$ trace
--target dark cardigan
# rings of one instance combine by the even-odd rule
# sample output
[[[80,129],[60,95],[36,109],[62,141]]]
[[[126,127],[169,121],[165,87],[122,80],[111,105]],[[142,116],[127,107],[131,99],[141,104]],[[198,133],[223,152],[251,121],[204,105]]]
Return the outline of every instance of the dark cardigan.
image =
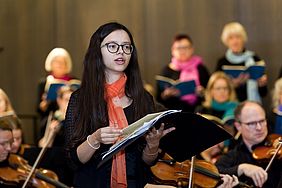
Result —
[[[112,160],[109,160],[97,169],[97,164],[101,161],[101,157],[102,153],[108,150],[111,145],[107,145],[101,144],[101,146],[87,163],[83,164],[79,161],[76,150],[79,144],[75,147],[66,149],[66,154],[68,159],[69,165],[73,168],[74,172],[74,187],[93,188],[99,188],[101,187],[106,188],[110,188],[111,170]],[[145,164],[142,158],[142,152],[146,144],[144,137],[142,137],[130,145],[125,149],[126,155],[126,169],[127,173],[128,187],[137,188],[143,188],[145,184],[149,182],[151,177],[150,172],[149,166]],[[74,117],[74,112],[77,107],[77,100],[79,91],[72,94],[69,104],[66,116],[65,125],[65,139],[67,143],[71,141],[71,136],[76,129],[75,120],[78,117]],[[134,110],[132,104],[124,109],[125,114],[127,118],[129,124],[133,123],[137,119],[133,119],[133,114]],[[154,111],[154,102],[152,96],[147,93],[147,100],[143,102],[149,106],[148,114]]]

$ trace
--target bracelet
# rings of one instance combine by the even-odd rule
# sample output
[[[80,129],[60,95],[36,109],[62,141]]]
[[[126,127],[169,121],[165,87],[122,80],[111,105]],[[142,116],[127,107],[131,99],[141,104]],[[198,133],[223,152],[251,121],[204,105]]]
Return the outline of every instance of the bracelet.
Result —
[[[96,150],[100,148],[100,142],[98,146],[96,146],[96,147],[91,144],[89,140],[90,136],[89,134],[87,137],[87,142],[90,147],[95,150]]]
[[[158,154],[159,153],[159,149],[158,148],[157,152],[151,154],[146,152],[145,151],[144,149],[143,152],[143,153],[148,156],[154,156]]]

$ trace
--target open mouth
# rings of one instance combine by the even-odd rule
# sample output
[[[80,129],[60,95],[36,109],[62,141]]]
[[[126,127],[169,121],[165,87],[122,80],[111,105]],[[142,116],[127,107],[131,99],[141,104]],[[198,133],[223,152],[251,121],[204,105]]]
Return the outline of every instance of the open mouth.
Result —
[[[114,60],[117,64],[121,65],[125,63],[125,59],[121,58],[118,58]]]

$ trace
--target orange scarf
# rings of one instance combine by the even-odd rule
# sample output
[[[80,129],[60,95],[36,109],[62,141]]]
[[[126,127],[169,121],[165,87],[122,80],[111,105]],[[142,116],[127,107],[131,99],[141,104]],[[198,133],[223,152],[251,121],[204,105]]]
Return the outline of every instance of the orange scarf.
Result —
[[[115,82],[111,84],[106,84],[105,86],[106,92],[105,90],[107,104],[108,106],[109,126],[112,127],[117,127],[121,129],[128,126],[128,123],[122,107],[120,103],[120,98],[121,98],[126,95],[125,94],[125,85],[127,78],[125,74],[123,74],[120,78],[120,79]],[[111,188],[126,188],[127,186],[126,170],[125,151],[123,150],[114,155],[112,164],[111,177]]]

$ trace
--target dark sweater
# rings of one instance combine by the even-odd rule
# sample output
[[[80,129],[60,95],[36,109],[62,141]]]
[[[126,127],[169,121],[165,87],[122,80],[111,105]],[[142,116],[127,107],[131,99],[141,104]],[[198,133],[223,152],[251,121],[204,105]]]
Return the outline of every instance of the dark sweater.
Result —
[[[101,147],[98,149],[87,163],[83,164],[79,160],[76,151],[78,146],[71,148],[67,152],[68,161],[70,165],[75,171],[74,182],[74,187],[91,188],[109,188],[110,186],[111,172],[112,160],[109,160],[97,169],[97,165],[101,160],[102,153],[108,150],[111,145],[107,145],[101,144]],[[142,152],[144,148],[146,143],[144,137],[142,137],[130,145],[125,149],[126,157],[126,170],[127,174],[128,188],[143,188],[145,184],[149,181],[149,177],[150,171],[149,166],[144,163],[142,159]],[[74,92],[71,97],[68,108],[65,121],[65,133],[66,143],[71,142],[71,136],[76,129],[75,121],[74,112],[77,107],[77,102],[78,92]],[[137,119],[133,119],[133,114],[134,110],[132,104],[124,109],[125,114],[127,118],[129,124],[133,123]],[[149,108],[148,113],[153,112],[154,108],[154,104],[152,96],[147,93],[147,100],[143,102],[147,104]]]
[[[245,144],[244,144],[242,140],[234,149],[230,151],[225,155],[221,156],[218,160],[215,165],[216,165],[220,173],[225,174],[233,175],[233,174],[237,176],[237,174],[238,166],[243,163],[247,163],[255,165],[260,166],[265,169],[266,165],[267,164],[260,163],[257,161],[252,157],[252,153],[248,150]],[[268,179],[266,183],[264,184],[263,188],[279,188],[278,184],[282,185],[282,161],[280,160],[276,160],[272,165],[268,172]],[[245,176],[243,175],[239,177],[239,180],[243,182],[251,182],[252,184],[252,180]]]

